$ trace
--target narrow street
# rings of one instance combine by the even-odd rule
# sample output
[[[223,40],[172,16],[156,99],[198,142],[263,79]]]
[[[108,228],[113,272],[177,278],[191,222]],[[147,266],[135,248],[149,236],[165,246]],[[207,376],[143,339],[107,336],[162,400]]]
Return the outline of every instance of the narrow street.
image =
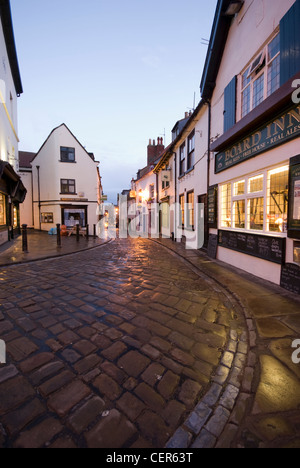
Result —
[[[138,447],[164,447],[175,434],[176,443],[189,445],[195,440],[200,419],[210,416],[201,405],[201,400],[212,387],[218,398],[232,366],[231,382],[241,381],[247,350],[245,321],[236,304],[213,281],[203,278],[181,259],[149,240],[128,240],[115,241],[97,249],[58,259],[3,268],[0,273],[1,292],[0,337],[7,345],[7,365],[0,368],[0,447],[101,447],[105,448]],[[233,405],[240,391],[231,384],[227,388],[227,408]],[[225,403],[217,422],[217,428],[229,414]],[[184,422],[190,433],[181,427]]]

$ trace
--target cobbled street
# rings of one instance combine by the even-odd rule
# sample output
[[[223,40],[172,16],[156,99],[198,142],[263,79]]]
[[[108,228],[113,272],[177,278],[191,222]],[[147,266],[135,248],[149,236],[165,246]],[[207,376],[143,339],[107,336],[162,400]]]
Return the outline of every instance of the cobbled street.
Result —
[[[220,361],[232,360],[234,355],[226,351],[233,336],[241,336],[245,327],[242,316],[222,290],[210,280],[201,277],[185,262],[150,240],[114,240],[108,245],[67,257],[0,269],[0,338],[7,344],[7,366],[0,366],[0,447],[101,447],[106,448],[137,447],[164,447],[184,422],[193,424],[192,414],[199,401],[211,387],[211,381],[225,383],[220,371]]]

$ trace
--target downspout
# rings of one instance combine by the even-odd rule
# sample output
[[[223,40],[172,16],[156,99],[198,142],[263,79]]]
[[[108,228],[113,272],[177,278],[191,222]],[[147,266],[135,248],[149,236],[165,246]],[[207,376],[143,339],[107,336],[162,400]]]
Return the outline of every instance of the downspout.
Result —
[[[174,240],[177,242],[177,203],[177,152],[173,152],[175,164],[175,183],[174,181],[175,189],[175,203],[174,220]]]
[[[205,230],[206,228],[207,244],[209,241],[209,233],[208,214],[208,197],[210,185],[210,169],[211,161],[210,163],[211,143],[211,101],[209,100],[207,101],[208,109],[208,142],[207,169],[207,216]]]
[[[38,199],[39,215],[39,230],[41,230],[41,204],[40,187],[40,166],[36,166],[37,170],[38,178]]]

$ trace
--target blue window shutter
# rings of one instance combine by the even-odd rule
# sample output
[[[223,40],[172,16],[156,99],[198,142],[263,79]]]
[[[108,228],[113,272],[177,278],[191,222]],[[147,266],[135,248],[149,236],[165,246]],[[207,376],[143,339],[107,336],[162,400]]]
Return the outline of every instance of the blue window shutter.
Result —
[[[300,25],[300,0],[296,0],[294,4],[282,19],[280,23],[280,53],[281,51],[280,60],[280,78],[281,86],[284,84],[298,72],[300,72],[300,33],[299,29]]]
[[[236,96],[237,90],[237,79],[236,75],[233,79],[225,89],[224,94],[224,132],[228,131],[231,128],[235,125],[236,121],[236,102],[237,94]]]

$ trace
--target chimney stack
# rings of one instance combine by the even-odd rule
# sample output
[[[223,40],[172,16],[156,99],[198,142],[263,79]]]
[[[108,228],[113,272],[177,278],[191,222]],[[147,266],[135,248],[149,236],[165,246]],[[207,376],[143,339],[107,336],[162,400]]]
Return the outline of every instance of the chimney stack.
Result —
[[[165,148],[163,142],[163,138],[158,137],[157,140],[157,146],[155,140],[153,140],[153,144],[151,144],[151,139],[149,140],[149,144],[147,150],[147,165],[149,166],[154,165],[155,161],[157,160],[164,150]]]

